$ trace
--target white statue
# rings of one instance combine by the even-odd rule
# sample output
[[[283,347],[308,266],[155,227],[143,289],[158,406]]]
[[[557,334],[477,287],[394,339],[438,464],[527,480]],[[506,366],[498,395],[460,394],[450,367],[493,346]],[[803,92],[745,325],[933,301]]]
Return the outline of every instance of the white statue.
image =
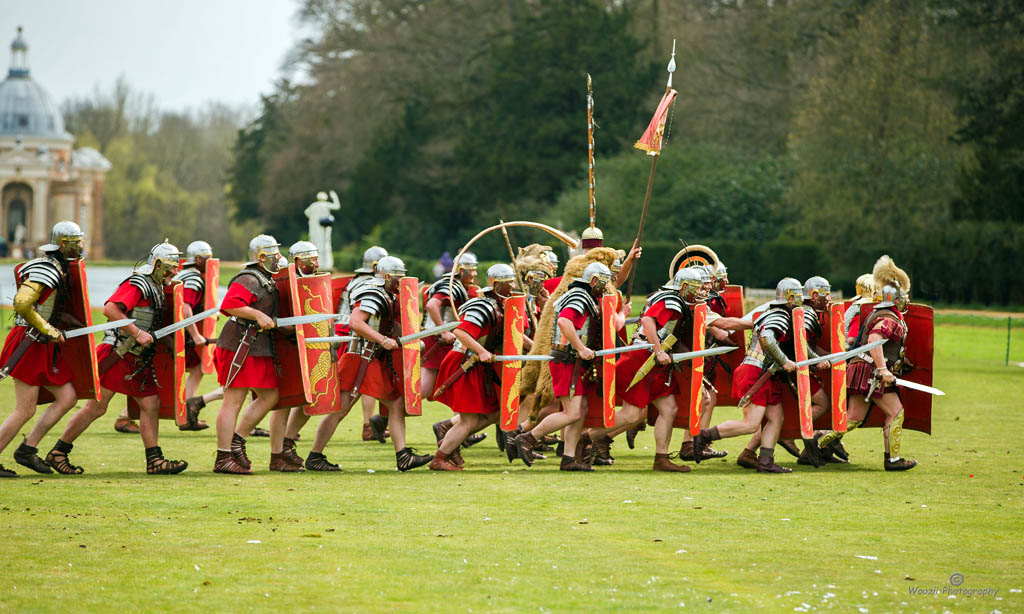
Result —
[[[308,206],[304,211],[308,219],[309,239],[318,249],[320,269],[326,271],[333,269],[333,256],[331,246],[331,231],[334,219],[331,212],[340,209],[340,201],[335,191],[329,191],[331,200],[329,202],[327,193],[319,192],[316,201]]]

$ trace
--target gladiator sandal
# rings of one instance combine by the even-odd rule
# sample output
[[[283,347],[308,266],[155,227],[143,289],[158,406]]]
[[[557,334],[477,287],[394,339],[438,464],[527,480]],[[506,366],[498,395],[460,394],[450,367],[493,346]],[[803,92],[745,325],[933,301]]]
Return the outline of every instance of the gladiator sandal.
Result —
[[[296,441],[293,439],[285,437],[284,440],[282,453],[287,462],[293,465],[297,465],[301,467],[304,463],[304,459],[296,453]]]
[[[506,448],[507,438],[507,433],[501,429],[501,425],[495,425],[496,429],[495,434],[495,440],[498,448],[500,452],[505,452]]]
[[[593,464],[599,466],[609,466],[613,464],[615,459],[610,455],[610,448],[613,441],[609,436],[605,435],[593,442],[594,460]]]
[[[839,443],[844,435],[859,427],[862,423],[862,421],[852,420],[847,423],[847,429],[845,432],[841,432],[833,430],[826,433],[817,441],[820,448],[830,447],[835,443]],[[848,461],[848,454],[844,459]],[[845,448],[841,451],[845,454]],[[841,459],[844,456],[839,455]]]
[[[595,455],[595,449],[593,443],[588,433],[584,431],[581,435],[577,444],[574,457],[579,459],[584,463],[590,465],[594,465]]]
[[[792,469],[777,465],[774,461],[774,448],[761,447],[759,453],[756,469],[758,473],[791,473]]]
[[[833,455],[828,458],[828,462],[847,463],[849,462],[849,454],[841,443],[841,440],[836,440],[832,445],[822,449],[828,451]]]
[[[196,428],[198,425],[198,418],[200,410],[204,408],[206,404],[202,396],[197,396],[186,399],[186,415],[187,425],[192,428]]]
[[[488,435],[483,432],[478,432],[476,433],[472,433],[467,436],[462,445],[465,447],[470,447],[486,439]]]
[[[14,453],[14,460],[19,464],[41,474],[52,474],[52,469],[38,455],[38,448],[29,446],[23,441],[19,446]]]
[[[693,437],[692,444],[693,450],[703,450],[708,447],[712,441],[720,440],[721,436],[717,426],[709,429],[700,429],[699,433]],[[702,454],[694,454],[694,461],[698,464],[707,458]]]
[[[333,472],[343,472],[341,466],[330,462],[323,453],[311,451],[305,461],[305,468],[312,471]]]
[[[685,473],[691,471],[691,467],[684,465],[678,465],[672,462],[673,455],[656,453],[652,468],[654,471],[675,472]]]
[[[140,428],[131,418],[119,418],[115,420],[114,428],[116,432],[128,434],[137,434],[141,432]]]
[[[246,439],[234,432],[232,439],[231,446],[231,452],[237,464],[250,471],[252,464],[246,453]]]
[[[270,471],[286,472],[303,472],[305,470],[301,463],[297,464],[292,464],[287,457],[284,452],[280,453],[271,453],[269,468]]]
[[[270,437],[270,434],[268,430],[258,427],[256,427],[251,431],[250,436],[255,437]]]
[[[746,448],[744,448],[737,458],[736,462],[740,467],[748,469],[756,469],[757,465],[757,458],[753,451]]]
[[[893,419],[889,425],[883,428],[883,434],[885,441],[888,445],[889,451],[885,454],[884,467],[885,471],[903,471],[911,469],[917,465],[917,460],[900,458],[899,454],[901,449],[902,427],[905,413],[901,410]]]
[[[244,475],[251,475],[252,471],[238,464],[232,455],[231,451],[217,450],[215,465],[213,471],[217,473]]]
[[[779,440],[778,443],[779,446],[795,458],[799,459],[802,453],[800,449],[796,446],[793,440]]]
[[[461,471],[462,467],[457,465],[450,460],[450,455],[446,455],[439,449],[429,464],[429,469],[435,471]]]
[[[16,478],[20,476],[14,471],[6,468],[0,463],[0,478]]]
[[[559,469],[560,471],[581,472],[586,472],[593,471],[593,466],[582,461],[578,461],[574,457],[563,455],[561,461]]]
[[[465,462],[460,453],[461,446],[455,449],[452,453],[448,455],[448,460],[453,464],[460,468],[460,471],[464,466]]]
[[[442,421],[437,422],[432,425],[432,429],[438,444],[440,444],[444,438],[446,434],[451,428],[453,424],[451,419],[447,419]]]
[[[59,439],[56,444],[47,455],[45,459],[45,463],[61,474],[68,475],[75,475],[84,473],[83,467],[72,465],[69,461],[68,456],[74,445]]]
[[[517,438],[521,433],[521,427],[517,427],[514,431],[509,431],[504,437],[505,441],[504,450],[509,463],[511,463],[517,458],[519,458],[519,452],[516,443]]]
[[[363,424],[362,429],[362,433],[361,437],[363,442],[372,441],[376,439],[373,433],[372,427],[370,426],[369,422]]]
[[[415,449],[406,446],[403,450],[396,452],[396,464],[399,471],[405,472],[427,464],[430,462],[433,457],[429,455],[419,455]]]
[[[534,458],[533,453],[538,441],[528,432],[524,432],[516,437],[514,441],[520,459],[528,466],[532,466]]]
[[[884,456],[884,469],[887,471],[903,471],[912,469],[917,465],[917,461],[913,459],[908,459],[897,457],[890,457],[887,453]]]
[[[384,444],[386,441],[388,435],[387,428],[388,419],[378,413],[369,419],[369,423],[374,437],[379,443]]]
[[[146,468],[147,474],[177,474],[187,469],[188,465],[187,461],[177,460],[168,460],[164,458],[160,446],[154,446],[146,449],[146,458],[147,464]]]

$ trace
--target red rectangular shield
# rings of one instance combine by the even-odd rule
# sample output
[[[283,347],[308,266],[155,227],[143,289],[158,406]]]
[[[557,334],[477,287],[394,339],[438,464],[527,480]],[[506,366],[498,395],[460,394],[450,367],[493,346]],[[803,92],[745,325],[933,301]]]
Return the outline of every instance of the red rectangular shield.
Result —
[[[152,364],[156,377],[160,402],[159,418],[164,419],[174,419],[178,425],[186,424],[185,391],[185,329],[180,329],[156,343],[156,350]],[[184,319],[183,283],[179,281],[175,281],[164,287],[166,308],[164,319],[156,328],[162,327]],[[134,418],[139,418],[139,408],[134,398],[129,397],[128,404],[129,415]]]
[[[73,385],[78,399],[99,399],[100,383],[95,351],[98,343],[96,335],[87,335],[68,340],[61,347],[61,352],[71,369]],[[81,259],[70,262],[69,271],[69,279],[70,295],[64,309],[84,326],[94,325],[88,293],[85,264]],[[44,388],[40,388],[37,404],[50,404],[55,398]]]
[[[701,420],[704,366],[705,362],[705,357],[691,358],[689,398],[689,428],[691,436],[699,434],[701,426]],[[698,303],[693,310],[693,335],[691,347],[691,351],[699,351],[705,349],[707,307],[706,303]]]
[[[422,415],[421,371],[421,340],[415,340],[405,344],[401,347],[403,395],[407,414],[417,416]],[[419,304],[419,291],[417,278],[411,277],[404,277],[400,280],[399,291],[400,324],[403,337],[420,331],[419,326],[421,319]]]
[[[832,429],[844,433],[847,429],[846,361],[837,361],[832,364],[830,375],[830,390],[832,425]],[[827,322],[823,322],[823,330],[827,331],[829,342],[829,353],[841,352],[846,350],[846,338],[844,328],[844,315],[845,311],[843,303],[834,303],[829,305]]]
[[[279,400],[273,409],[283,409],[308,405],[312,399],[307,352],[305,346],[305,337],[304,324],[296,327],[294,337],[288,334],[276,331],[261,334],[272,334],[278,364],[282,370],[279,376]],[[294,264],[289,264],[288,269],[283,269],[274,277],[279,293],[278,312],[277,317],[287,317],[303,314]]]
[[[603,423],[605,427],[610,428],[615,426],[615,371],[617,355],[606,355],[601,358],[602,406]],[[602,349],[611,349],[616,347],[617,337],[614,320],[619,302],[619,296],[605,294],[601,299],[602,333]]]
[[[796,375],[798,398],[797,397],[801,437],[806,439],[813,438],[813,424],[811,400],[809,367],[804,366],[797,369]],[[794,340],[794,346],[795,362],[807,360],[808,356],[805,323],[805,313],[803,307],[797,307],[792,310],[792,328]]]
[[[501,364],[501,411],[500,422],[502,430],[507,431],[515,430],[519,423],[519,396],[521,377],[522,361],[506,361]],[[523,342],[527,316],[525,296],[514,296],[505,300],[504,308],[502,353],[508,355],[519,355],[523,353]]]
[[[334,320],[326,320],[318,322],[305,324],[296,327],[302,335],[308,369],[308,378],[312,400],[303,409],[309,415],[322,414],[339,411],[341,406],[341,396],[338,384],[336,359],[329,343],[306,343],[305,339],[332,335]],[[331,282],[329,274],[322,273],[315,275],[300,277],[296,280],[296,288],[300,313],[294,315],[305,315],[325,313],[334,313]]]
[[[729,337],[730,341],[739,348],[727,354],[708,358],[706,364],[715,363],[713,384],[717,392],[716,406],[736,406],[740,399],[732,397],[732,374],[740,365],[744,359],[746,346],[746,335],[744,330],[730,332]],[[726,302],[725,317],[741,318],[744,314],[744,286],[730,285],[720,294]],[[711,371],[709,366],[706,371]]]
[[[354,275],[346,275],[344,276],[332,276],[331,279],[332,301],[332,309],[334,313],[338,313],[343,293],[348,284],[354,279]]]
[[[219,259],[211,258],[205,262],[204,281],[205,287],[202,305],[203,312],[219,305],[218,291],[219,287]],[[200,351],[202,373],[211,374],[215,372],[215,367],[213,361],[213,355],[216,344],[207,344]],[[199,326],[199,333],[206,338],[215,338],[216,332],[217,315],[204,319]]]

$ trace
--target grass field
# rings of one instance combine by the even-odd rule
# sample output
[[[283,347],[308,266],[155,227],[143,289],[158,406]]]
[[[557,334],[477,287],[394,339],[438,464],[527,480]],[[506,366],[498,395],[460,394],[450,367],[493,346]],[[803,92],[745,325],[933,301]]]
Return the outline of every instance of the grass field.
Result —
[[[942,324],[937,330],[935,384],[949,393],[935,404],[933,436],[908,431],[903,452],[921,462],[912,472],[892,474],[881,471],[882,439],[879,430],[856,431],[845,440],[853,461],[849,466],[799,467],[790,475],[758,475],[733,464],[745,440],[724,441],[731,455],[683,475],[651,473],[652,430],[641,433],[636,451],[615,445],[616,465],[587,474],[560,474],[555,458],[526,467],[507,464],[490,438],[464,454],[468,469],[463,473],[395,472],[392,447],[358,441],[358,417],[347,418],[327,453],[344,464],[344,474],[271,474],[265,470],[270,450],[266,439],[249,439],[257,475],[239,478],[213,474],[214,430],[186,434],[165,423],[161,443],[169,458],[187,458],[193,466],[181,476],[145,476],[141,441],[112,431],[117,404],[78,441],[72,459],[87,468],[84,476],[37,476],[18,466],[21,479],[0,481],[0,526],[3,530],[0,611],[41,612],[140,610],[411,612],[664,612],[684,609],[711,612],[1024,612],[1024,560],[1019,543],[1024,525],[1024,462],[1013,451],[1024,424],[1020,411],[1024,369],[1003,366],[1006,330]],[[430,424],[449,415],[446,408],[430,404],[422,418],[410,419],[410,441],[422,450],[433,450]],[[13,402],[13,385],[3,383],[0,396],[8,408]],[[993,589],[995,594],[950,594],[950,590]],[[299,452],[306,453],[314,424],[309,424]],[[715,421],[737,414],[734,407],[718,410]],[[1,458],[11,468],[13,445]],[[781,450],[779,461],[797,467]],[[912,594],[937,588],[937,595]],[[57,430],[42,445],[52,446]]]

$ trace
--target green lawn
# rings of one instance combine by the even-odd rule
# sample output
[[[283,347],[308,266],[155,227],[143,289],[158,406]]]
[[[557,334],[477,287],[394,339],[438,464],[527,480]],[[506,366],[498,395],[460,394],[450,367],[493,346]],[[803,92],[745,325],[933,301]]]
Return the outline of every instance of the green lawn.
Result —
[[[1024,612],[1024,566],[1019,542],[1024,524],[1024,463],[1012,452],[1024,425],[1020,410],[1024,368],[1003,366],[1006,330],[950,325],[937,329],[935,384],[949,394],[935,403],[933,436],[908,432],[903,453],[921,461],[912,472],[892,474],[881,471],[882,441],[879,430],[855,432],[845,440],[854,463],[815,469],[799,467],[790,475],[758,475],[733,464],[745,440],[723,442],[730,458],[701,465],[688,475],[651,473],[652,430],[641,433],[636,451],[615,445],[616,466],[585,474],[561,474],[553,458],[529,468],[507,464],[490,439],[465,453],[468,469],[460,474],[396,473],[391,447],[358,441],[359,418],[350,415],[327,453],[344,464],[345,474],[272,474],[264,470],[270,454],[267,439],[250,439],[257,475],[238,478],[213,474],[214,432],[183,433],[167,422],[161,443],[169,458],[187,458],[193,466],[181,476],[145,476],[141,441],[111,429],[118,405],[79,440],[72,458],[88,472],[78,477],[28,475],[0,483],[0,525],[4,530],[4,563],[0,571],[0,611],[209,611],[482,612],[661,612],[685,609],[710,612]],[[410,419],[412,444],[432,451],[431,423],[449,415],[446,408],[430,404],[422,418]],[[963,574],[961,589],[995,589],[995,595],[942,594],[954,573]],[[8,407],[13,403],[13,386],[5,381],[0,394]],[[310,423],[299,451],[306,453],[315,424]],[[939,596],[914,595],[910,590],[937,588]],[[735,415],[735,408],[722,408],[715,421]],[[13,445],[1,458],[11,468]],[[797,467],[782,450],[780,462]]]

